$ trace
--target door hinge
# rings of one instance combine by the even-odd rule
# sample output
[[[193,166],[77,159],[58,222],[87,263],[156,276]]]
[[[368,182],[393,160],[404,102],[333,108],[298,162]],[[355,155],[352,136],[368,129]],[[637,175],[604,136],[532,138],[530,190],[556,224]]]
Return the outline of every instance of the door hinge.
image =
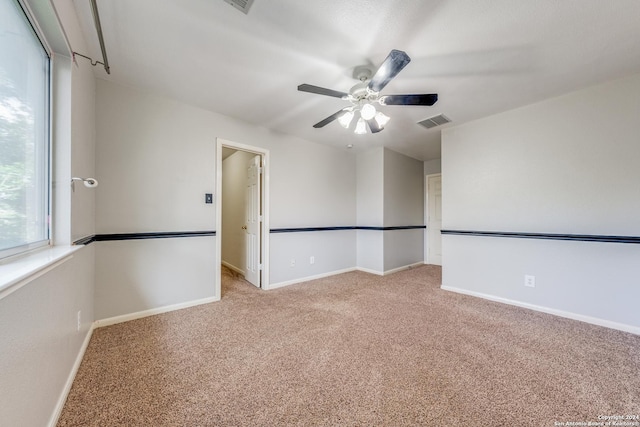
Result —
[[[258,270],[263,270],[263,264],[258,264]]]

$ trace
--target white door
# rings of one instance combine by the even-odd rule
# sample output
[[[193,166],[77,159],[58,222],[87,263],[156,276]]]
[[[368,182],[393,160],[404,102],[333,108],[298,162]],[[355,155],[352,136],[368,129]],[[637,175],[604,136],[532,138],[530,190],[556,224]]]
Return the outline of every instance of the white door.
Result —
[[[247,172],[245,214],[246,221],[244,228],[246,232],[245,246],[246,254],[245,279],[257,287],[261,285],[260,277],[261,247],[260,243],[261,229],[261,214],[260,209],[261,205],[260,201],[261,193],[261,156],[257,155],[252,158],[247,166]]]
[[[427,254],[427,263],[430,264],[442,265],[441,240],[442,218],[442,190],[441,175],[428,175],[427,182],[428,217],[427,226],[427,237],[428,241]]]

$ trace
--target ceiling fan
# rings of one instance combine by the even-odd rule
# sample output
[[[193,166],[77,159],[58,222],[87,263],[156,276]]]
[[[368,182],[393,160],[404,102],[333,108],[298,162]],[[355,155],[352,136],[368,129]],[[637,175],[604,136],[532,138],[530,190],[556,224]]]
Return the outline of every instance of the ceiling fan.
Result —
[[[299,91],[312,93],[340,98],[349,101],[351,105],[342,109],[312,126],[316,128],[321,128],[337,119],[343,127],[349,128],[356,114],[360,116],[357,121],[354,132],[358,134],[365,134],[367,125],[372,133],[380,132],[384,127],[390,118],[375,108],[374,104],[387,105],[431,106],[437,102],[438,94],[414,94],[392,95],[380,95],[380,91],[412,60],[405,52],[393,49],[375,72],[370,66],[359,66],[354,69],[354,77],[361,81],[353,86],[348,93],[307,84],[302,84],[297,87]]]

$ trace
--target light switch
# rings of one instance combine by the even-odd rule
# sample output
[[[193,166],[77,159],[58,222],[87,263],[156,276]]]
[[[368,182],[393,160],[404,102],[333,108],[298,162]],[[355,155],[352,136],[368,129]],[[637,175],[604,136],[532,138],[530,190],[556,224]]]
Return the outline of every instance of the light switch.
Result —
[[[212,204],[213,202],[213,194],[211,193],[206,193],[205,196],[205,203],[208,204]]]

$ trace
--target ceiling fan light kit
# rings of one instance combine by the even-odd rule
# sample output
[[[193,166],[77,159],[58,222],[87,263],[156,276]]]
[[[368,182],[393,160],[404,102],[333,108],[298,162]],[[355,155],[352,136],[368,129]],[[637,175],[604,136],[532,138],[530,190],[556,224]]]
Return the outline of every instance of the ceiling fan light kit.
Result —
[[[366,128],[364,119],[361,117],[360,117],[357,122],[356,125],[354,132],[356,134],[366,134]]]
[[[337,119],[341,126],[348,129],[356,116],[359,115],[354,131],[357,134],[367,134],[367,125],[372,134],[382,131],[391,118],[376,109],[374,104],[383,105],[398,105],[431,106],[438,100],[438,94],[421,94],[391,95],[381,96],[380,91],[410,62],[410,58],[405,52],[398,50],[392,50],[384,61],[374,73],[370,66],[359,66],[354,69],[353,76],[361,81],[350,89],[349,93],[337,91],[308,84],[302,84],[297,87],[300,91],[341,98],[353,104],[339,111],[317,123],[312,127],[321,128]]]
[[[379,125],[379,126],[383,127],[389,122],[390,118],[390,117],[379,111],[380,112],[377,112],[374,118]]]
[[[363,105],[360,111],[361,117],[366,120],[370,120],[374,118],[377,111],[373,105],[368,103]]]
[[[348,110],[338,117],[338,119],[339,123],[346,129],[348,129],[352,121],[355,114],[354,114],[353,110]]]

